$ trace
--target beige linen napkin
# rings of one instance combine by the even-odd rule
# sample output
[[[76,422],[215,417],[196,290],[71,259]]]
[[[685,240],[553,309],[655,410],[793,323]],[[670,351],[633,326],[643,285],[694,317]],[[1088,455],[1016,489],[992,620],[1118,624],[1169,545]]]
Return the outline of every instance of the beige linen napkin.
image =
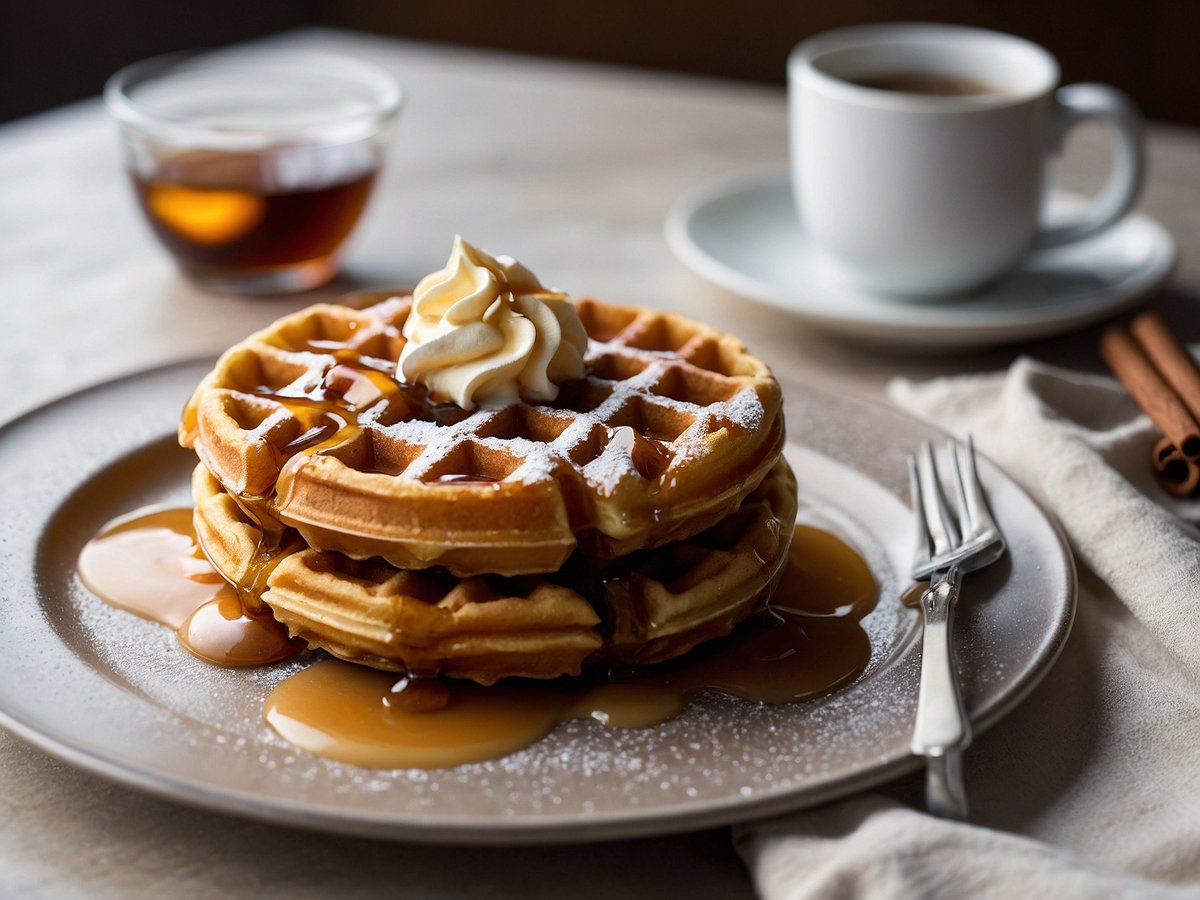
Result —
[[[926,383],[892,382],[888,394],[897,404],[956,433],[973,432],[978,447],[1027,488],[1062,524],[1075,554],[1080,576],[1079,606],[1073,632],[1058,663],[1020,708],[977,739],[964,758],[973,824],[940,821],[921,811],[915,778],[876,793],[739,829],[735,838],[764,898],[1045,897],[1200,896],[1200,535],[1188,522],[1196,505],[1174,501],[1154,484],[1149,465],[1154,429],[1114,381],[1020,360],[1005,374],[944,379]]]

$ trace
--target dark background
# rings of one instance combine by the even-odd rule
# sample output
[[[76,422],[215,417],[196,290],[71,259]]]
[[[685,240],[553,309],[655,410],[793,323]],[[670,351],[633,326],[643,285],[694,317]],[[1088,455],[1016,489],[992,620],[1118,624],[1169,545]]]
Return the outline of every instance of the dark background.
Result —
[[[577,2],[470,0],[145,0],[0,0],[0,122],[97,94],[107,76],[122,65],[161,52],[209,47],[308,25],[342,27],[406,37],[783,84],[787,51],[802,38],[829,28],[874,21],[923,20],[965,23],[1023,35],[1049,48],[1062,62],[1065,81],[1099,80],[1124,88],[1149,117],[1200,125],[1200,0],[824,0],[817,2],[770,0],[640,0]]]

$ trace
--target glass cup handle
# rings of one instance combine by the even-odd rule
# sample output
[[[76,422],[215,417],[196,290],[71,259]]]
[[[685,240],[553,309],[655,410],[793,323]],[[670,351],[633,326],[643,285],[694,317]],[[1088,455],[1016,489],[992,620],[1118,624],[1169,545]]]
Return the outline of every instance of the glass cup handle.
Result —
[[[1065,224],[1040,228],[1033,242],[1033,249],[1052,248],[1077,241],[1106,229],[1131,209],[1141,189],[1145,167],[1141,117],[1132,102],[1120,91],[1107,85],[1092,83],[1081,83],[1060,88],[1054,97],[1052,144],[1057,147],[1071,127],[1084,119],[1098,119],[1108,123],[1114,135],[1116,151],[1112,174],[1082,216]]]

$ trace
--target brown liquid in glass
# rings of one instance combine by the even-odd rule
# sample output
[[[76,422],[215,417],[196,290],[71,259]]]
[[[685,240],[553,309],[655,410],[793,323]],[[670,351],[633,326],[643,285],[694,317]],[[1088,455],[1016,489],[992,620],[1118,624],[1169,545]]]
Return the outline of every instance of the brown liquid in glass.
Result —
[[[282,190],[266,186],[263,171],[268,162],[262,154],[204,151],[192,151],[165,160],[152,178],[132,174],[138,200],[157,237],[185,267],[229,272],[263,270],[328,259],[339,248],[356,223],[366,203],[376,175],[374,168],[316,186]]]

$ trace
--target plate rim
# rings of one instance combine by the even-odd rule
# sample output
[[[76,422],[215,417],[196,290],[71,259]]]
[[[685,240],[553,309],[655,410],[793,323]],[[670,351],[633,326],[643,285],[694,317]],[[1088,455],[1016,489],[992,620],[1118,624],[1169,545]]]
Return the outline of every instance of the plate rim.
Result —
[[[870,769],[851,772],[819,785],[770,795],[709,800],[701,808],[643,807],[582,817],[577,814],[546,814],[529,821],[504,821],[482,825],[433,820],[423,822],[419,813],[397,818],[396,813],[282,800],[174,773],[166,773],[123,761],[74,735],[48,732],[8,708],[4,695],[0,693],[0,725],[25,742],[74,767],[116,783],[163,799],[213,812],[314,831],[438,845],[497,845],[568,844],[666,835],[735,824],[813,806],[883,784],[920,767],[924,760],[909,756]],[[1060,524],[1017,482],[988,460],[1001,477],[1040,513],[1055,537],[1064,567],[1066,616],[1056,624],[1051,642],[1023,680],[1008,686],[990,710],[971,719],[975,734],[984,732],[1025,700],[1057,662],[1071,631],[1077,607],[1078,579],[1074,558]],[[207,355],[173,362],[122,375],[65,394],[0,424],[0,441],[10,440],[13,432],[57,407],[130,382],[159,377],[170,377],[211,365],[215,357]],[[820,378],[785,378],[794,389],[812,388],[909,420],[939,435],[945,431],[887,403]],[[163,435],[147,437],[143,444],[162,439]]]
[[[1116,227],[1137,227],[1150,236],[1154,245],[1148,261],[1119,282],[1086,294],[1080,301],[1010,311],[996,310],[975,311],[949,303],[898,300],[893,306],[881,306],[875,314],[840,311],[823,302],[834,295],[834,289],[822,289],[807,296],[798,295],[738,269],[708,252],[692,235],[693,223],[714,205],[742,195],[769,190],[790,193],[788,170],[777,163],[726,173],[692,187],[673,203],[664,219],[664,238],[675,257],[700,278],[750,301],[786,313],[813,326],[856,339],[897,347],[989,346],[1065,333],[1106,319],[1137,305],[1172,276],[1179,262],[1178,245],[1169,231],[1153,217],[1136,210],[1127,214]],[[1065,190],[1053,189],[1052,196],[1071,198],[1082,196]],[[1096,295],[1112,297],[1106,303],[1096,303]]]

